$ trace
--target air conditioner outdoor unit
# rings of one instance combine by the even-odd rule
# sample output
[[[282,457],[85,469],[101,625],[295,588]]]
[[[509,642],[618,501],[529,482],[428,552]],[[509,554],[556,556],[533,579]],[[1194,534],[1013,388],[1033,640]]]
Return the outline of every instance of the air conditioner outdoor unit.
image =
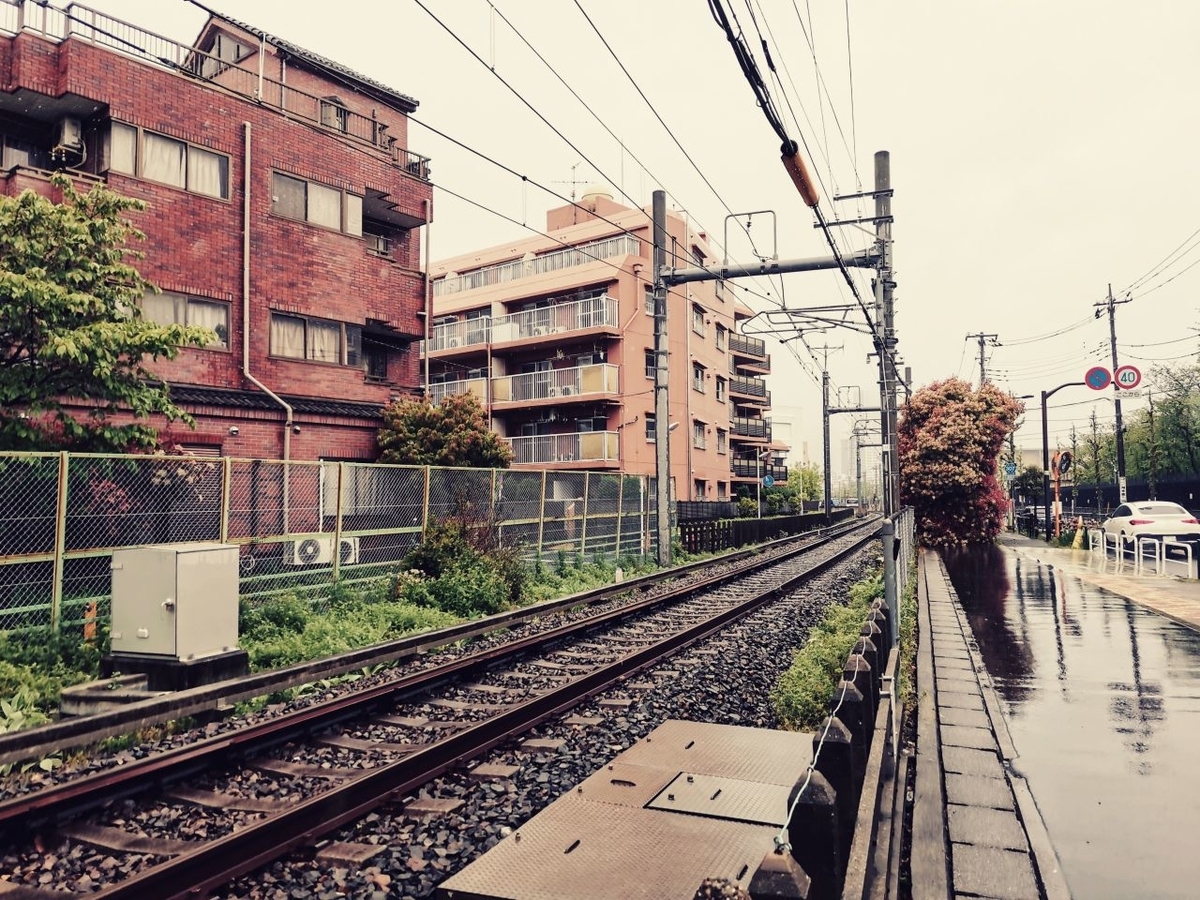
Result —
[[[448,339],[447,344],[448,348],[459,348],[460,342],[458,338],[453,337]]]
[[[311,537],[298,540],[292,544],[291,565],[330,565],[333,561],[333,536],[326,537]],[[339,560],[341,565],[352,564],[358,562],[359,544],[359,537],[342,537],[339,542]]]
[[[534,336],[544,336],[546,333],[546,328],[539,326],[535,326],[532,331]]]
[[[570,396],[574,393],[573,387],[568,385],[565,385],[560,388],[562,396]]]
[[[82,125],[79,119],[68,117],[63,119],[58,123],[57,132],[56,149],[67,150],[75,152],[83,151]]]
[[[556,386],[550,386],[548,389],[548,396],[553,397],[557,397],[559,390]]]

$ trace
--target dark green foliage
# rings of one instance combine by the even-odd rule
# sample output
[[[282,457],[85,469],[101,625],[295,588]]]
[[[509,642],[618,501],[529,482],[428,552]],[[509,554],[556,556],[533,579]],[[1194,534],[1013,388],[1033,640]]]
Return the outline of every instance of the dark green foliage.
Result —
[[[489,428],[484,408],[472,393],[445,396],[436,406],[426,399],[405,398],[395,401],[383,410],[384,426],[378,434],[382,462],[416,465],[486,468],[506,468],[511,464],[512,452],[509,446]]]
[[[98,638],[94,644],[83,643],[79,635],[54,634],[48,628],[16,634],[0,632],[0,700],[21,695],[29,698],[29,706],[45,713],[55,712],[62,688],[98,677],[100,660],[106,640]]]
[[[397,596],[406,596],[414,603],[427,604],[458,616],[468,617],[491,614],[521,603],[528,570],[520,555],[519,548],[500,546],[495,523],[471,523],[461,518],[452,518],[429,528],[422,542],[407,555],[401,565],[407,574],[419,573],[423,584],[409,576],[397,585]]]
[[[813,629],[805,646],[796,653],[791,666],[771,692],[772,707],[782,726],[790,730],[801,730],[815,727],[829,715],[831,698],[839,682],[844,664],[859,635],[872,601],[883,594],[882,572],[875,576],[855,584],[845,605],[833,605],[828,608],[821,623]]]

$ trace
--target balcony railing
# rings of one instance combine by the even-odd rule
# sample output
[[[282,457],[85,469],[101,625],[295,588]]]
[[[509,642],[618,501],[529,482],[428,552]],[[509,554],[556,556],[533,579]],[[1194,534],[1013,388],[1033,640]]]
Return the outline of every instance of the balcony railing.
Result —
[[[598,394],[617,394],[619,366],[607,364],[594,364],[585,366],[555,369],[496,378],[492,379],[493,401],[497,403],[553,399],[570,401],[581,396],[590,396]]]
[[[497,343],[525,339],[549,334],[570,332],[599,327],[618,328],[618,301],[606,295],[579,301],[557,304],[498,317],[492,320],[492,342]]]
[[[523,436],[506,439],[514,451],[514,464],[542,464],[583,461],[619,461],[619,434],[612,431],[549,435]]]
[[[431,352],[463,348],[478,345],[484,345],[489,342],[493,320],[487,317],[473,319],[441,324],[434,327],[429,344],[429,348]]]
[[[764,340],[735,333],[730,333],[728,337],[728,347],[731,353],[750,359],[750,365],[770,370],[770,356],[766,352]]]
[[[482,403],[486,403],[486,393],[487,383],[485,378],[474,378],[448,382],[430,383],[428,398],[433,405],[439,405],[445,397],[468,393],[474,394]]]
[[[769,403],[770,393],[767,389],[765,380],[759,378],[734,376],[729,379],[728,385],[731,393],[751,397],[764,399]]]
[[[413,176],[427,181],[429,177],[429,159],[397,146],[396,138],[388,134],[386,124],[258,73],[257,61],[249,68],[242,68],[235,62],[212,55],[79,4],[56,8],[38,0],[1,0],[0,5],[0,32],[15,33],[24,30],[35,31],[48,40],[59,41],[76,38],[155,66],[164,68],[220,86],[253,102],[274,108],[373,147],[386,154]]]
[[[464,274],[451,274],[433,281],[433,295],[437,297],[534,276],[611,258],[629,255],[640,255],[640,241],[635,237],[623,234],[567,248],[481,268]]]
[[[731,430],[734,435],[743,437],[756,438],[771,440],[771,420],[762,418],[744,417],[731,417]]]
[[[788,474],[788,470],[785,464],[764,461],[758,462],[752,457],[748,458],[742,457],[731,459],[731,472],[734,477],[745,478],[760,478],[769,475],[777,481],[786,481]]]

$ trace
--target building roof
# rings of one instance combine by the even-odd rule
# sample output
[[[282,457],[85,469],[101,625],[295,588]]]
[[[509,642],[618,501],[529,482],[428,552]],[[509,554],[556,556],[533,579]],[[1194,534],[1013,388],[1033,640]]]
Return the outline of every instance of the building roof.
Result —
[[[340,80],[348,80],[354,82],[353,86],[382,101],[396,104],[409,113],[415,110],[419,104],[415,99],[367,76],[361,74],[342,64],[246,23],[226,15],[196,0],[190,0],[193,4],[209,13],[211,17],[255,36],[286,54]],[[211,20],[200,33],[202,37],[211,25]]]
[[[169,391],[172,401],[178,404],[213,406],[229,408],[246,409],[279,410],[279,405],[264,393],[206,386],[170,384]],[[371,403],[280,395],[297,413],[377,420],[381,419],[381,405]]]

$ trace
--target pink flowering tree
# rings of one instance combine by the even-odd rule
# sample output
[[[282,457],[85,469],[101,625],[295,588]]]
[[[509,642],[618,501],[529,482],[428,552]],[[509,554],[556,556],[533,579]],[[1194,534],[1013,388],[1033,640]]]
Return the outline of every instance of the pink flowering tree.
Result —
[[[904,406],[898,428],[901,504],[914,507],[920,542],[936,549],[950,549],[991,543],[1001,530],[1007,497],[997,477],[997,462],[1004,442],[1024,408],[1019,401],[986,382],[978,391],[962,379],[950,378],[919,389]]]

